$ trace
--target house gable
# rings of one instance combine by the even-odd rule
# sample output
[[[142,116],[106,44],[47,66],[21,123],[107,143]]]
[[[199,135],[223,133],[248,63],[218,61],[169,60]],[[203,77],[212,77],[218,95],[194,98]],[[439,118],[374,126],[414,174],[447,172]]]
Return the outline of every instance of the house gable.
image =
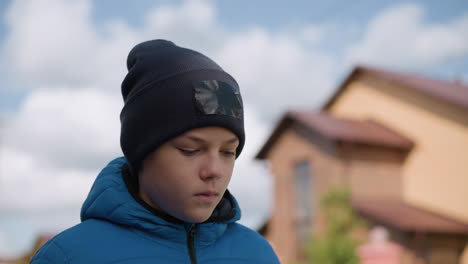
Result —
[[[371,71],[357,69],[346,80],[335,95],[324,108],[333,115],[342,118],[350,118],[363,120],[371,118],[411,138],[415,144],[402,169],[404,192],[404,199],[411,204],[439,212],[468,223],[468,212],[465,207],[468,200],[468,194],[465,189],[468,184],[468,178],[466,173],[468,169],[467,151],[468,147],[468,109],[463,105],[468,95],[468,87],[461,85],[455,85],[463,88],[453,89],[455,84],[445,83],[451,96],[442,97],[414,88],[414,80],[391,79]],[[459,100],[452,99],[455,89],[459,94]],[[437,82],[438,86],[444,82]],[[439,87],[444,90],[444,85]]]

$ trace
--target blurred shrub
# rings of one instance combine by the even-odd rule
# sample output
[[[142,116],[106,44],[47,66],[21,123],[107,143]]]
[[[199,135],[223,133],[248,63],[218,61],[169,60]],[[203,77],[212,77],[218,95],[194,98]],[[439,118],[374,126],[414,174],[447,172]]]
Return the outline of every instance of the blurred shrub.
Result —
[[[332,189],[323,196],[321,202],[321,209],[326,225],[324,234],[320,236],[312,236],[309,242],[306,246],[306,263],[335,264],[358,264],[359,260],[356,254],[356,249],[359,245],[361,241],[354,239],[352,235],[355,231],[366,227],[366,223],[354,210],[351,205],[350,198],[350,191],[346,188],[341,187]]]

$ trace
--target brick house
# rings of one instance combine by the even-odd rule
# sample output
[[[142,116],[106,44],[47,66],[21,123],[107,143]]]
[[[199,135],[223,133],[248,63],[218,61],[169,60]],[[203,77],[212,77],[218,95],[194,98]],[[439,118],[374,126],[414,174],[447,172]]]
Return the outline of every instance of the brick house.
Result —
[[[320,196],[333,186],[342,185],[351,188],[353,207],[373,225],[385,226],[390,231],[392,239],[405,249],[404,263],[432,264],[441,263],[459,263],[468,239],[468,194],[465,190],[468,185],[468,87],[460,83],[439,81],[415,75],[399,73],[368,67],[358,66],[350,74],[320,111],[289,111],[282,118],[258,154],[256,159],[267,160],[275,183],[275,197],[272,217],[263,231],[285,261],[295,260],[301,255],[298,249],[310,231],[319,235],[325,224],[321,218],[319,207]]]

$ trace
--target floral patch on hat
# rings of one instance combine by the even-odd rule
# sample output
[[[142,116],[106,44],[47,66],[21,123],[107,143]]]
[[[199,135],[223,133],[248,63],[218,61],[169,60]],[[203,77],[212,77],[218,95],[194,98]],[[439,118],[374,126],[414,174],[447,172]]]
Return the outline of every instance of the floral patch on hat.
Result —
[[[232,86],[225,82],[214,80],[206,80],[204,81],[193,82],[193,86],[195,95],[196,107],[202,114],[209,115],[226,115],[241,119],[243,110],[241,96],[238,88]]]

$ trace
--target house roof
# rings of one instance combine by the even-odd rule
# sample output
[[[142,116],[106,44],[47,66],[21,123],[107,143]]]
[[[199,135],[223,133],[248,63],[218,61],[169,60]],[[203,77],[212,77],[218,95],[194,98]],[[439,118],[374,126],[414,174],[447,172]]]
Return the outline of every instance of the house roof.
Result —
[[[441,233],[453,233],[468,234],[468,224],[450,218],[427,210],[406,204],[402,202],[394,201],[364,200],[353,200],[352,204],[355,209],[363,215],[404,231],[422,232]]]
[[[396,148],[406,150],[411,149],[414,145],[411,140],[379,123],[375,121],[369,120],[361,121],[336,118],[325,112],[305,111],[288,111],[279,123],[270,137],[256,156],[257,159],[263,159],[286,128],[296,125],[306,128],[334,141],[348,142],[362,144]]]
[[[362,66],[356,66],[341,84],[333,95],[325,104],[321,109],[325,110],[329,109],[340,96],[352,80],[362,73],[370,74],[388,82],[398,84],[410,88],[439,100],[445,101],[450,104],[456,105],[464,109],[468,109],[468,85],[462,83],[458,81],[451,82],[432,79],[418,75],[413,74],[401,73],[380,69],[373,67],[360,65]]]

